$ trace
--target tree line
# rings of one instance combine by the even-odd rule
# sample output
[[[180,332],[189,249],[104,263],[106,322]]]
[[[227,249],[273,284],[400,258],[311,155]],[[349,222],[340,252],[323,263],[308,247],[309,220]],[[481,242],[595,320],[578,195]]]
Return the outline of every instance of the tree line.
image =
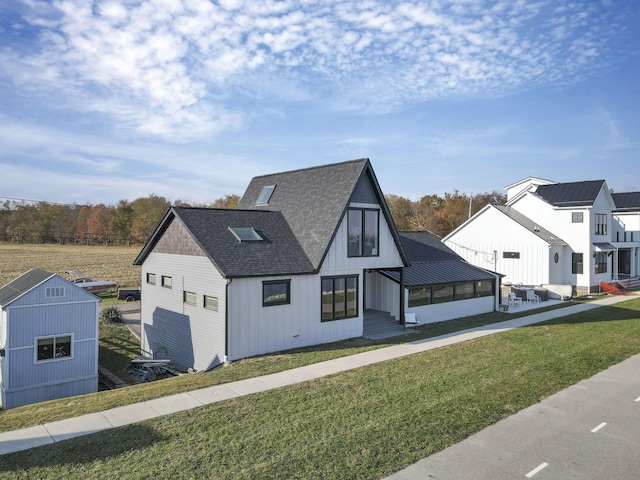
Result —
[[[162,196],[154,194],[131,201],[122,200],[116,205],[67,205],[44,202],[6,200],[0,209],[0,241],[23,243],[65,243],[95,245],[123,245],[142,244],[149,238],[170,206],[186,206],[212,208],[236,208],[240,197],[236,195],[227,195],[208,204],[191,204],[177,200],[172,202]],[[496,192],[473,195],[460,194],[456,189],[453,194],[445,193],[444,198],[437,195],[426,195],[416,201],[392,194],[384,196],[398,230],[427,230],[440,237],[445,236],[486,205],[490,203],[505,204],[506,197]]]

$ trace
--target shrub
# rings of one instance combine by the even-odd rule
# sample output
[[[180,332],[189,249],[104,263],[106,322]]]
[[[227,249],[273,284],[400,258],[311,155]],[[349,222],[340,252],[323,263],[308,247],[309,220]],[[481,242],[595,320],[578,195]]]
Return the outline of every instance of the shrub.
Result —
[[[115,305],[111,305],[104,308],[100,313],[100,320],[107,323],[122,323],[122,313],[119,308],[119,307]]]

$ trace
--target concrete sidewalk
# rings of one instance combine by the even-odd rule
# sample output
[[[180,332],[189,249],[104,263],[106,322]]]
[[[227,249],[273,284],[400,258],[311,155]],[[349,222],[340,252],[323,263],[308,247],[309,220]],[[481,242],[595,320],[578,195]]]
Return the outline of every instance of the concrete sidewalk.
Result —
[[[281,372],[210,387],[89,414],[9,432],[0,433],[0,455],[49,444],[178,412],[205,405],[315,379],[325,376],[450,345],[565,316],[628,300],[633,297],[610,297],[592,302],[535,314],[515,319],[436,337],[378,349]]]

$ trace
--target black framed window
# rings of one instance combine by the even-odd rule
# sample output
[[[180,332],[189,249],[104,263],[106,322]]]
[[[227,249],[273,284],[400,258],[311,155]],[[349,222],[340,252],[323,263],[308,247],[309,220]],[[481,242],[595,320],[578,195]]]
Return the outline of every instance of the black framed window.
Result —
[[[290,280],[275,280],[273,281],[263,281],[263,306],[265,307],[269,306],[290,304]]]
[[[409,288],[408,297],[408,306],[413,307],[431,304],[431,287],[425,286],[421,286],[419,287],[413,287]]]
[[[506,259],[520,259],[520,252],[509,252],[505,251],[504,253],[503,251],[503,258]]]
[[[595,263],[595,272],[596,274],[605,273],[607,272],[607,259],[608,255],[607,252],[598,252],[597,254],[596,252]]]
[[[595,214],[595,234],[598,235],[606,235],[607,233],[607,215],[605,214]]]
[[[454,300],[454,288],[453,284],[443,284],[441,285],[437,285],[432,287],[432,301],[435,305],[435,303],[442,303],[452,301]]]
[[[583,274],[583,253],[572,253],[572,274]]]
[[[491,280],[484,280],[475,282],[475,296],[479,297],[494,296],[494,286],[495,282]]]
[[[348,237],[348,257],[354,257],[379,256],[379,210],[371,209],[349,209],[347,221]]]
[[[458,300],[469,299],[474,297],[474,288],[475,286],[473,282],[466,282],[462,283],[456,283],[454,286],[454,300]]]
[[[321,321],[329,321],[357,317],[358,313],[359,296],[358,291],[358,276],[323,277],[321,282],[322,286],[321,297]]]

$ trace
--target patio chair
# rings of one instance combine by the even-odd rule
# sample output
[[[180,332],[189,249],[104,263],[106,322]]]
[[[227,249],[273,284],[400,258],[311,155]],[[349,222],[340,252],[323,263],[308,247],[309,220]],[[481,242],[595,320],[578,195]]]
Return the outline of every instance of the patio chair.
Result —
[[[540,302],[540,298],[533,290],[529,289],[527,290],[526,291],[527,297],[527,301],[531,303],[531,302],[535,302],[536,303]]]
[[[518,297],[514,292],[510,292],[508,295],[508,305],[515,306],[521,306],[522,304],[522,298]]]
[[[404,325],[405,329],[409,327],[416,327],[421,324],[420,323],[417,319],[417,318],[415,313],[405,313],[405,320]]]

